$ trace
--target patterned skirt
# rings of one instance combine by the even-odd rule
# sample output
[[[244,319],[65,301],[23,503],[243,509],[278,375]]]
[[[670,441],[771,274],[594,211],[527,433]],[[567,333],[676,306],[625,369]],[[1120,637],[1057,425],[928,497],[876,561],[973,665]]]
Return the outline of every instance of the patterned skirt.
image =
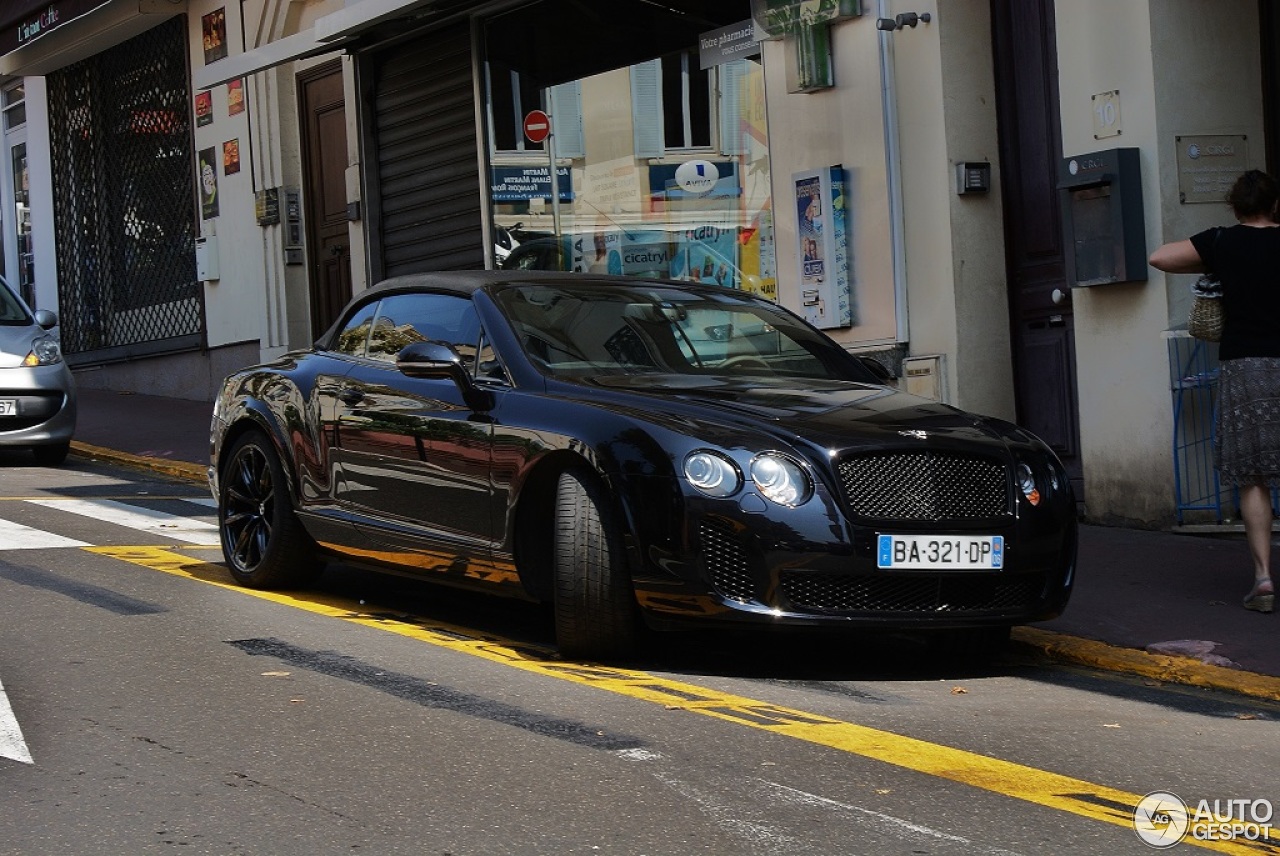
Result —
[[[1230,359],[1221,364],[1218,385],[1214,462],[1225,484],[1234,486],[1263,485],[1280,488],[1280,358],[1255,358]]]

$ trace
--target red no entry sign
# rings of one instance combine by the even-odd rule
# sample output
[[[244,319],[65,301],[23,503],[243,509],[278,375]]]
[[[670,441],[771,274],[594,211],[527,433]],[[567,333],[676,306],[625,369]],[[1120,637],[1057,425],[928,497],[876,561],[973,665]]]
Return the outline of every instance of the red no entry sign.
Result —
[[[529,141],[535,143],[541,143],[549,136],[551,128],[549,116],[542,110],[532,110],[525,116],[523,127],[524,133]]]

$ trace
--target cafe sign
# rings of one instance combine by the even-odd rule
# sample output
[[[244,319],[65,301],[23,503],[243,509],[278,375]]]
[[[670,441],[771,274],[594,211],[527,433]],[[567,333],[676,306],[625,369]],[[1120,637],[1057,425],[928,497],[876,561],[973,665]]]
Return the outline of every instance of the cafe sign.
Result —
[[[25,46],[79,17],[107,3],[108,0],[45,0],[35,2],[4,4],[10,8],[0,13],[0,56]]]

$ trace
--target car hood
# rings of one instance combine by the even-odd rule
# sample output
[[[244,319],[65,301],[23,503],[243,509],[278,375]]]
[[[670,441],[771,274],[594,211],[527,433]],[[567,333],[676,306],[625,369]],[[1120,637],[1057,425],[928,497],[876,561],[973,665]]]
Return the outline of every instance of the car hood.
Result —
[[[903,437],[936,443],[992,443],[1003,445],[1022,432],[1008,423],[971,414],[935,401],[880,386],[855,382],[753,377],[704,377],[677,375],[600,376],[587,382],[591,387],[616,393],[620,399],[628,398],[652,420],[664,411],[687,418],[697,417],[749,427],[764,428],[832,449],[855,444],[902,443]],[[1016,438],[1026,442],[1026,434]]]
[[[31,350],[33,342],[37,335],[43,335],[43,331],[31,325],[22,325],[18,326],[0,325],[0,368],[11,368],[20,366],[23,360]]]

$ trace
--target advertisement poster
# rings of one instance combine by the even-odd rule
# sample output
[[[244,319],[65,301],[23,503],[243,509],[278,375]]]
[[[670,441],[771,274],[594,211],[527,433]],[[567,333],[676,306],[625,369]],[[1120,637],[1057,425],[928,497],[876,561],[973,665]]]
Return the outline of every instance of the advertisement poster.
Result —
[[[822,329],[853,326],[854,322],[851,270],[852,262],[849,251],[850,231],[845,204],[845,171],[841,165],[792,174],[792,182],[795,192],[797,219],[797,237],[796,256],[800,282],[802,314],[809,322]]]
[[[204,56],[204,62],[208,64],[227,56],[225,8],[221,8],[215,11],[202,16],[202,29]]]
[[[822,183],[820,176],[798,178],[795,182],[798,225],[799,254],[801,259],[801,286],[810,286],[822,283],[826,278],[826,255],[824,233],[825,210],[823,206]]]
[[[240,156],[238,138],[223,143],[223,171],[224,175],[231,175],[240,172]]]
[[[203,91],[195,94],[195,111],[197,126],[203,126],[211,124],[213,120],[212,97],[210,91]]]
[[[738,254],[739,243],[737,230],[708,225],[693,229],[687,229],[680,233],[677,242],[676,251],[671,260],[670,269],[672,278],[737,288],[742,285]]]
[[[236,115],[244,111],[245,104],[244,97],[243,80],[238,78],[227,83],[227,94],[228,116]]]
[[[198,163],[202,219],[210,219],[218,216],[219,212],[218,195],[217,165],[216,148],[211,147],[198,152]]]

